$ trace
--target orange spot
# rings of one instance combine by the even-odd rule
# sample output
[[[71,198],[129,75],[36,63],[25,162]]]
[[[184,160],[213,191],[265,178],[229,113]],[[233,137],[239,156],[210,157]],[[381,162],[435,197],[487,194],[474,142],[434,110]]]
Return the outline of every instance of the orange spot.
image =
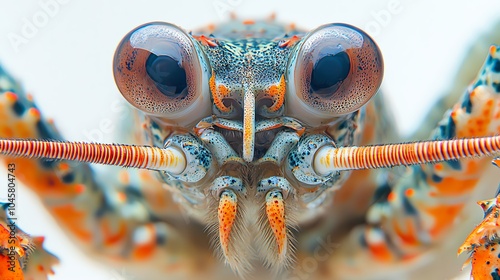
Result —
[[[223,98],[224,98],[229,95],[229,89],[223,85],[221,85],[217,86],[216,84],[214,71],[212,71],[212,75],[209,81],[209,85],[212,95],[214,102],[218,109],[222,111],[227,113],[230,112],[230,108],[224,105],[223,102]]]
[[[497,50],[496,46],[492,45],[493,46],[490,46],[489,52],[491,56],[494,56]]]
[[[274,112],[275,112],[281,108],[284,102],[286,89],[286,84],[285,79],[283,74],[278,85],[271,85],[267,92],[273,99],[274,102],[272,106],[269,107],[269,111]]]
[[[377,260],[385,262],[389,262],[393,257],[391,252],[387,246],[387,244],[383,242],[376,243],[370,242],[368,242],[368,248],[370,252]]]
[[[77,184],[75,187],[75,189],[76,193],[80,194],[84,192],[86,188],[84,184]]]
[[[253,20],[244,20],[242,23],[245,25],[251,25],[255,24],[255,21]]]
[[[440,163],[438,163],[434,165],[435,170],[438,171],[442,171],[443,169],[443,165]]]
[[[64,172],[66,172],[70,170],[70,168],[69,164],[62,162],[64,163],[60,163],[59,165],[59,169]]]
[[[405,190],[405,194],[407,197],[411,197],[415,194],[415,190],[411,188],[409,188]]]
[[[151,256],[156,248],[156,243],[155,243],[153,238],[148,238],[150,239],[145,242],[140,244],[137,244],[135,248],[133,250],[132,255],[135,259],[140,260],[144,260]],[[154,236],[155,234],[155,230],[154,225],[150,224],[148,224],[147,226],[146,224],[146,229],[149,233],[149,237]]]
[[[18,98],[17,94],[14,93],[9,91],[10,92],[6,92],[4,95],[7,100],[13,103],[16,101],[17,101]]]
[[[37,119],[37,120],[40,119],[41,114],[39,110],[35,108],[31,108],[28,110],[28,114],[29,114]]]
[[[392,190],[388,195],[387,200],[390,202],[394,201],[396,199],[396,195]]]
[[[154,250],[156,247],[154,243],[147,243],[149,244],[144,244],[136,246],[134,249],[132,254],[133,258],[134,258],[138,260],[144,260],[151,256],[154,251]]]
[[[125,203],[127,199],[127,198],[125,194],[126,193],[120,192],[118,192],[117,195],[119,201],[123,203]]]
[[[202,45],[210,47],[217,47],[218,45],[215,41],[215,40],[209,38],[204,35],[200,35],[200,36],[193,35],[192,37],[199,41]]]
[[[279,45],[280,48],[289,47],[290,47],[297,43],[301,38],[296,35],[294,35],[289,39],[280,44]]]

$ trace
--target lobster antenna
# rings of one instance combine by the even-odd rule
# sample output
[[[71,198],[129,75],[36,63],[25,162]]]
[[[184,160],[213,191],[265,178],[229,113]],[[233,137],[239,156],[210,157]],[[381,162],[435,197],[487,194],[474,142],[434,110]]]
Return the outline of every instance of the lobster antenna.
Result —
[[[314,168],[318,175],[327,175],[336,171],[362,169],[371,169],[398,166],[404,165],[404,166],[437,162],[472,157],[476,157],[496,154],[500,153],[500,136],[493,136],[489,137],[470,138],[436,141],[428,141],[398,144],[379,145],[360,147],[342,147],[336,148],[332,146],[325,146],[319,149],[314,159]]]
[[[324,146],[317,151],[314,160],[314,168],[317,174],[325,176],[336,171],[360,169],[370,169],[431,163],[464,158],[500,154],[500,136],[487,137],[406,143],[356,147],[342,147]],[[83,162],[165,171],[174,174],[180,174],[187,166],[186,158],[183,152],[174,147],[159,148],[155,147],[114,144],[104,144],[73,142],[59,142],[35,140],[20,140],[0,139],[0,155],[61,160],[71,160]]]
[[[22,140],[0,139],[0,154],[11,156],[33,158],[40,158],[60,160],[72,160],[82,162],[146,169],[166,171],[172,174],[180,174],[186,168],[186,159],[183,152],[174,147],[168,147],[163,149],[155,147],[114,144],[105,144],[74,142],[60,142],[36,140]]]

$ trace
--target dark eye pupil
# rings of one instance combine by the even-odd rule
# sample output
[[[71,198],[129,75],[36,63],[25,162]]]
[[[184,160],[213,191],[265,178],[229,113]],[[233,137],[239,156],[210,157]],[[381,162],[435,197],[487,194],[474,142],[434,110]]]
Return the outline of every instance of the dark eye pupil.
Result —
[[[314,91],[320,94],[333,94],[337,89],[341,82],[348,76],[351,66],[349,58],[346,52],[341,52],[334,55],[328,55],[323,57],[317,62],[312,71],[311,78],[311,86]],[[321,91],[326,88],[328,90]]]
[[[181,93],[187,86],[185,69],[181,68],[178,61],[169,56],[163,55],[158,56],[154,54],[150,54],[146,62],[146,70],[151,79],[155,82],[159,90],[165,95],[170,97],[174,97]]]

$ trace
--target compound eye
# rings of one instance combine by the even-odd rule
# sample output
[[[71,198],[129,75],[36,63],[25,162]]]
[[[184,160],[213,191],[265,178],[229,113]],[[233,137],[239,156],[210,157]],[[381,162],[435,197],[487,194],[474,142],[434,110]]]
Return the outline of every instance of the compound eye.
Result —
[[[344,24],[330,24],[319,28],[309,34],[299,47],[294,63],[290,68],[293,72],[289,73],[288,78],[293,89],[287,92],[288,114],[300,118],[309,115],[321,120],[325,120],[356,111],[373,97],[381,84],[383,73],[383,60],[379,49],[373,40],[363,31],[355,27]],[[316,122],[314,121],[303,120],[307,123]],[[304,111],[310,113],[304,115]]]
[[[203,57],[199,55],[193,42],[189,36],[179,28],[167,23],[156,22],[140,26],[128,33],[121,41],[116,51],[114,61],[114,75],[117,86],[122,94],[132,105],[148,114],[163,117],[165,121],[181,124],[191,123],[210,114],[210,102],[208,87],[208,71]]]

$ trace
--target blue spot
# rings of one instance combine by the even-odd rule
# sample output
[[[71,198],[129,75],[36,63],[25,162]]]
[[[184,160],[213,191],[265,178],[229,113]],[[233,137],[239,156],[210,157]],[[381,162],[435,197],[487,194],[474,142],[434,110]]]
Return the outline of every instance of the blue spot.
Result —
[[[492,279],[495,280],[500,280],[500,277],[498,269],[498,268],[494,270],[496,271],[491,272]]]
[[[61,178],[64,183],[69,183],[73,182],[75,178],[74,173],[71,172],[66,174]]]
[[[492,86],[497,93],[500,93],[500,83],[496,83],[494,82],[493,81]]]
[[[498,59],[494,59],[496,60],[494,61],[491,70],[492,68],[492,71],[497,73],[500,72],[500,61]]]
[[[137,198],[138,201],[141,201],[143,196],[139,189],[135,186],[129,185],[125,187],[125,192],[127,195],[127,199],[129,200],[132,198]]]
[[[105,216],[105,214],[113,211],[113,208],[109,202],[106,198],[106,196],[102,196],[101,199],[102,201],[97,205],[101,205],[100,206],[96,211],[94,215],[96,218],[100,218]]]
[[[343,123],[342,121],[338,127],[339,130],[347,128],[348,124],[345,120]]]
[[[161,130],[160,129],[160,128],[158,124],[154,121],[151,120],[150,123],[153,129]]]
[[[53,167],[56,162],[55,160],[51,159],[39,159],[39,161],[42,167],[49,169],[53,168]]]
[[[297,156],[296,152],[291,152],[289,156],[289,163],[292,168],[298,166],[300,161],[297,157]]]
[[[473,88],[475,88],[479,86],[484,85],[484,81],[480,79],[478,80],[474,83]],[[485,71],[483,71],[482,75],[486,74],[485,73]]]
[[[41,121],[38,121],[36,125],[40,139],[50,139],[61,140],[60,137],[59,137],[53,133],[52,132],[45,122]]]
[[[456,136],[456,126],[454,121],[450,116],[448,119],[448,123],[446,124],[440,125],[439,130],[440,128],[440,138],[443,139],[448,139],[452,138]]]
[[[444,162],[452,168],[452,169],[456,170],[460,170],[462,169],[461,167],[461,163],[457,160],[448,160],[450,161],[446,161]]]
[[[406,196],[403,196],[402,202],[403,200],[403,206],[406,213],[410,215],[417,215],[418,212],[417,211]]]
[[[373,197],[373,201],[376,202],[386,202],[387,200],[387,198],[392,189],[390,185],[386,183],[382,185],[381,185],[376,189]]]
[[[158,245],[162,245],[166,244],[167,240],[167,238],[166,234],[162,233],[158,233],[156,237],[156,242]]]
[[[13,105],[13,107],[12,107],[17,116],[21,116],[25,111],[26,110],[25,106],[24,106],[18,101],[16,101]]]
[[[438,183],[442,181],[443,179],[443,178],[435,174],[432,174],[432,177],[431,177],[433,181],[434,182]]]
[[[469,93],[465,95],[464,100],[462,103],[461,107],[465,109],[467,113],[469,113],[470,115],[472,108],[472,104],[470,99],[470,95]]]
[[[487,59],[485,63],[486,65],[490,65],[492,62],[493,58],[490,54],[489,56],[488,54]]]

